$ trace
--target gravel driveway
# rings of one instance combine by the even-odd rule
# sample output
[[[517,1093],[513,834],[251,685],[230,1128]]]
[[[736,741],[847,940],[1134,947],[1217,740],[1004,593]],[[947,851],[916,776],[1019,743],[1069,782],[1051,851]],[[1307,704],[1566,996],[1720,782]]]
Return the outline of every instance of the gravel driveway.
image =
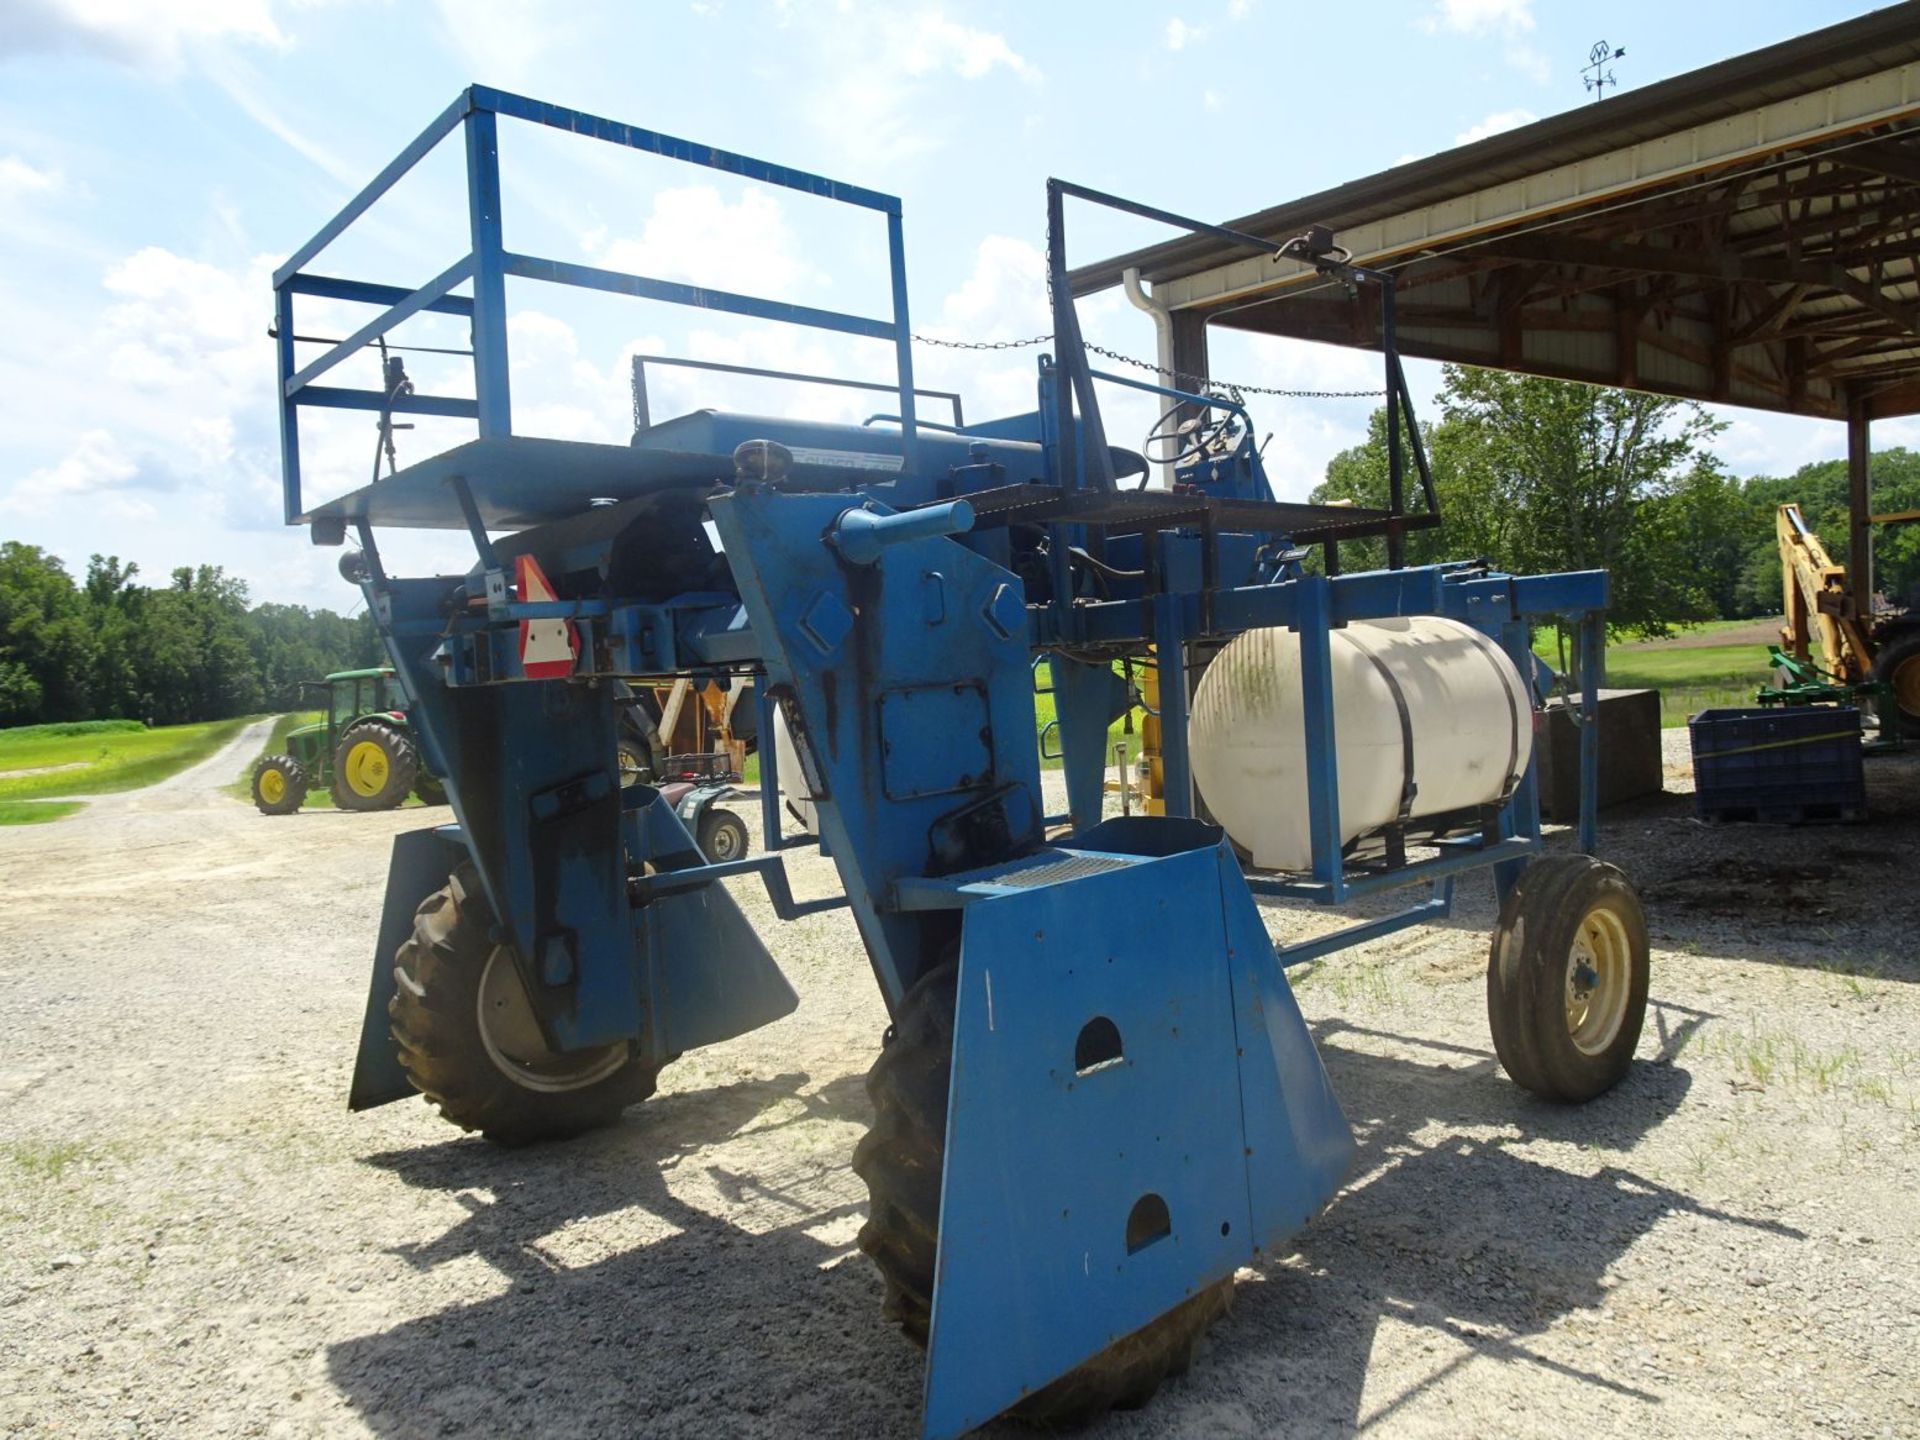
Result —
[[[514,1153],[461,1137],[415,1101],[352,1118],[343,1109],[391,835],[432,817],[312,811],[272,820],[216,792],[262,742],[257,726],[221,755],[153,790],[99,799],[62,824],[0,830],[0,1433],[11,1435],[909,1436],[916,1433],[921,1361],[881,1318],[878,1277],[853,1247],[865,1196],[847,1161],[868,1114],[860,1083],[885,1017],[844,914],[779,928],[754,890],[738,887],[804,1001],[795,1017],[670,1066],[659,1094],[609,1133]],[[1087,1433],[1100,1436],[1346,1435],[1914,1436],[1920,1429],[1920,1256],[1913,1245],[1920,1180],[1920,759],[1872,762],[1879,815],[1867,826],[1805,830],[1703,828],[1678,794],[1608,817],[1602,846],[1644,886],[1654,932],[1654,1007],[1630,1081],[1583,1110],[1532,1102],[1498,1073],[1486,1035],[1483,970],[1491,900],[1476,880],[1449,924],[1393,937],[1309,972],[1298,989],[1362,1148],[1351,1182],[1288,1258],[1242,1274],[1236,1303],[1185,1381]],[[1329,915],[1271,909],[1274,934],[1297,937],[1335,923]],[[791,863],[801,897],[828,892],[830,868],[812,855]]]

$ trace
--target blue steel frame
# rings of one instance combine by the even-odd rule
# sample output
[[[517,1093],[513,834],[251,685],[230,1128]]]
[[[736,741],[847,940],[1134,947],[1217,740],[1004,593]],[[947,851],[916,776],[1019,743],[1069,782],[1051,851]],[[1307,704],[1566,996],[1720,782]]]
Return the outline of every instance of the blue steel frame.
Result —
[[[505,289],[508,275],[890,341],[894,351],[901,445],[905,469],[913,470],[916,420],[901,204],[894,196],[487,87],[469,87],[274,274],[279,399],[285,521],[291,525],[304,519],[298,436],[299,409],[307,406],[474,419],[482,440],[511,435],[511,396]],[[886,319],[865,317],[514,252],[505,247],[496,119],[502,115],[878,212],[887,218],[892,315]],[[310,273],[309,264],[458,127],[464,131],[470,250],[427,283],[413,290]],[[382,391],[323,386],[316,383],[341,362],[422,312],[470,317],[475,398],[434,395],[389,396]],[[378,315],[303,367],[297,363],[294,308],[299,294],[385,306]]]

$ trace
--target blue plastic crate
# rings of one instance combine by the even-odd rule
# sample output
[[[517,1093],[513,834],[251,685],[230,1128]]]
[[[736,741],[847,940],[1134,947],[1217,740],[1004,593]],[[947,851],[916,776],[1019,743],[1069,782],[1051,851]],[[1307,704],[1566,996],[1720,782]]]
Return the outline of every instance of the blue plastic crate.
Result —
[[[1702,711],[1689,721],[1697,813],[1703,819],[1799,824],[1815,821],[1851,821],[1864,818],[1866,811],[1860,712],[1854,707],[1804,707],[1800,708],[1725,708]]]

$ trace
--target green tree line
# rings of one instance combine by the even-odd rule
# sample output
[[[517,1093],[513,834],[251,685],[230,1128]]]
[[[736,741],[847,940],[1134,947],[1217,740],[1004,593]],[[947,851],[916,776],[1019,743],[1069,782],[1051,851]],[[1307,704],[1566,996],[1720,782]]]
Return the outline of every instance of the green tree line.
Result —
[[[1697,621],[1778,615],[1782,602],[1774,517],[1779,504],[1794,500],[1838,561],[1848,563],[1846,463],[1838,459],[1805,466],[1789,476],[1734,479],[1711,449],[1724,424],[1690,401],[1447,365],[1436,422],[1422,427],[1444,523],[1408,536],[1408,563],[1483,557],[1516,574],[1604,567],[1613,574],[1612,625],[1631,634],[1658,635]],[[1388,492],[1386,414],[1375,411],[1368,441],[1334,457],[1313,500],[1383,506]],[[1876,583],[1894,601],[1905,602],[1920,588],[1920,525],[1884,529],[1875,537]],[[1920,454],[1892,447],[1871,457],[1874,512],[1920,509]],[[1342,568],[1355,569],[1384,564],[1382,541],[1343,545]]]
[[[215,566],[177,567],[165,586],[141,586],[137,567],[112,556],[91,556],[84,577],[76,581],[63,562],[35,545],[0,541],[0,725],[116,718],[171,725],[297,706],[299,681],[319,678],[330,671],[378,663],[378,643],[370,618],[273,603],[251,604],[246,585]]]

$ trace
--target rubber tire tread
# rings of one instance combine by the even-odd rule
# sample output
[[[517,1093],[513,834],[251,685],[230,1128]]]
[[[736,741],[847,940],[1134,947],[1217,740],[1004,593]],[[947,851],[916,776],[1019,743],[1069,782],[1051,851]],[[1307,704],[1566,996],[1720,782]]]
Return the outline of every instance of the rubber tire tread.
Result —
[[[853,1168],[869,1186],[869,1214],[857,1242],[879,1268],[885,1285],[884,1313],[918,1346],[927,1346],[935,1269],[958,964],[957,956],[931,969],[910,990],[865,1083],[876,1118],[854,1150]],[[1207,1288],[1034,1393],[1007,1412],[1011,1418],[1045,1428],[1064,1429],[1084,1424],[1110,1409],[1131,1409],[1146,1404],[1166,1380],[1187,1373],[1197,1340],[1231,1306],[1231,1279]]]
[[[447,886],[427,897],[417,909],[412,936],[400,946],[394,960],[395,992],[389,1003],[390,1032],[407,1078],[449,1122],[507,1147],[569,1137],[614,1123],[624,1110],[655,1093],[658,1070],[635,1060],[592,1086],[577,1091],[552,1093],[529,1090],[502,1073],[490,1058],[480,1036],[478,1017],[479,982],[492,949],[494,918],[470,861],[455,870]]]
[[[1905,664],[1920,664],[1920,630],[1896,638],[1883,647],[1875,659],[1872,674],[1876,681],[1891,686],[1895,672]],[[1888,708],[1891,713],[1888,718],[1906,737],[1920,737],[1920,716],[1909,712],[1899,706],[1897,699],[1888,698]]]
[[[730,859],[744,859],[751,848],[750,834],[743,819],[733,811],[710,807],[700,818],[697,828],[697,844],[702,854],[711,862],[717,861],[711,842],[717,832],[724,828],[730,828],[738,832],[738,850]]]
[[[425,805],[432,806],[445,805],[449,803],[448,795],[441,780],[421,765],[412,793]]]
[[[333,754],[331,796],[337,808],[365,813],[396,808],[407,799],[422,771],[417,744],[405,731],[379,721],[364,720],[347,727]],[[361,797],[345,782],[344,761],[355,745],[366,739],[378,739],[386,748],[389,759],[388,781],[377,796]]]
[[[285,753],[264,756],[255,764],[250,779],[250,788],[253,801],[262,814],[278,816],[294,813],[305,803],[310,787],[304,769],[295,759]],[[261,797],[260,778],[268,768],[279,768],[287,779],[287,785],[281,801],[270,804]]]
[[[1487,1005],[1491,1034],[1501,1066],[1515,1083],[1540,1097],[1558,1103],[1583,1103],[1614,1087],[1628,1071],[1644,1022],[1650,976],[1649,941],[1644,913],[1636,892],[1618,868],[1582,854],[1538,858],[1528,865],[1507,898],[1490,943],[1487,977]],[[1578,926],[1596,904],[1616,906],[1629,941],[1629,995],[1619,1034],[1601,1056],[1587,1055],[1575,1046],[1565,1024],[1565,962]]]

